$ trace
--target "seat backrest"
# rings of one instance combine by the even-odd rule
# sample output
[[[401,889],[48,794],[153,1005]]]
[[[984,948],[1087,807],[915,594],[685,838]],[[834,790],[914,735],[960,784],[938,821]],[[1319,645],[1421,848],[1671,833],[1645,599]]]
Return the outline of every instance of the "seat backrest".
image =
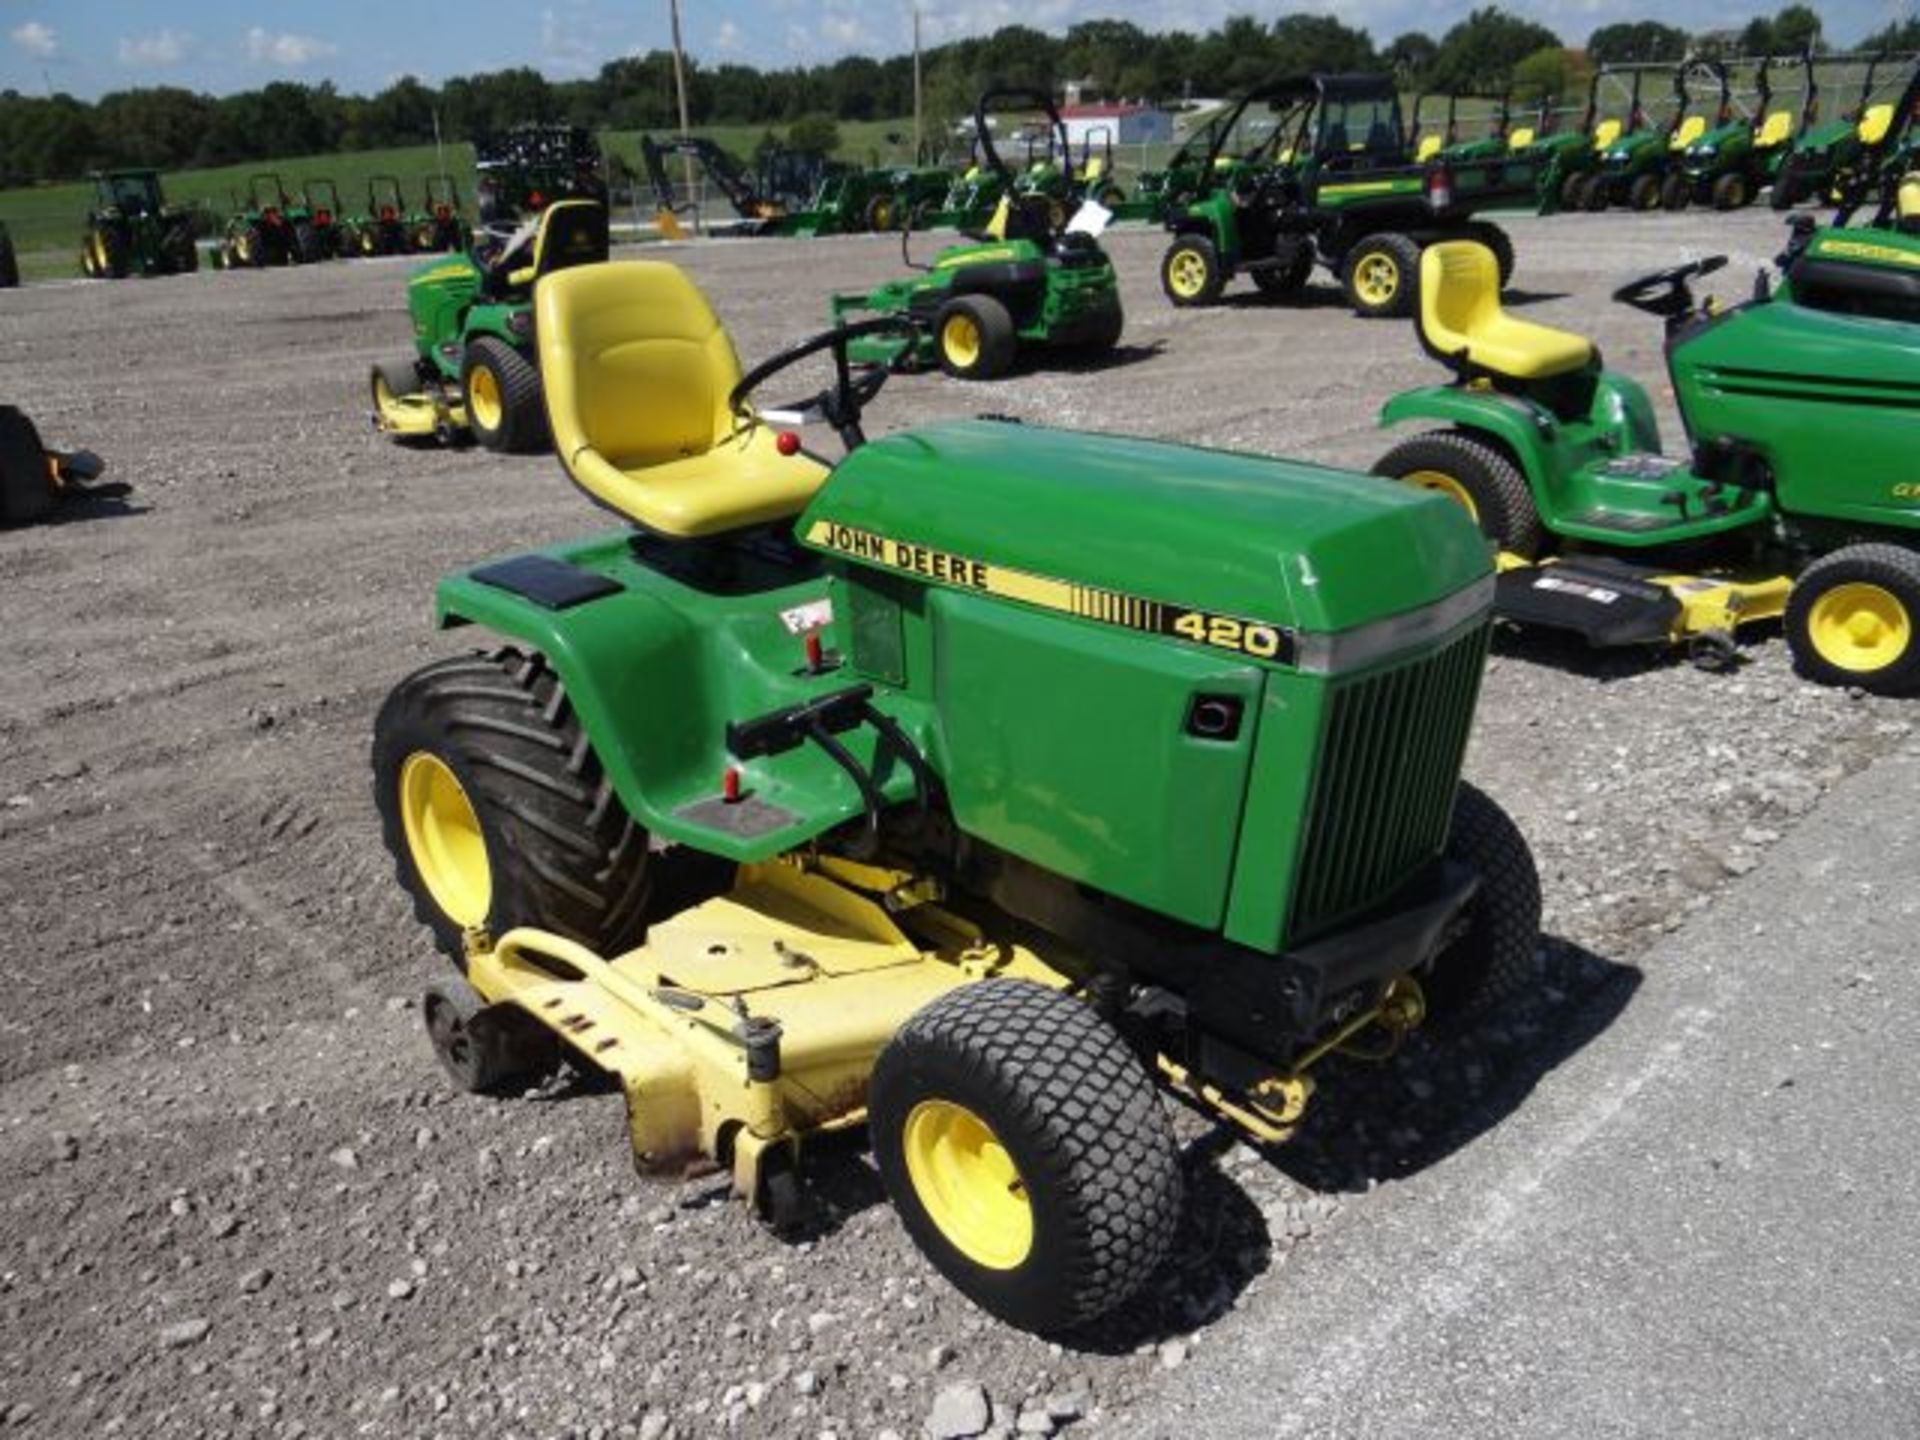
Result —
[[[1453,357],[1468,346],[1473,331],[1498,314],[1500,285],[1498,261],[1489,247],[1474,241],[1447,241],[1428,246],[1422,253],[1419,299],[1421,332],[1428,348],[1441,357]]]
[[[1436,132],[1430,132],[1420,136],[1414,157],[1417,162],[1426,162],[1442,148],[1443,136]]]
[[[609,216],[605,207],[594,201],[564,200],[550,203],[542,213],[533,253],[533,267],[537,278],[577,265],[606,261],[610,252]]]
[[[1510,131],[1507,138],[1509,151],[1516,151],[1530,147],[1535,143],[1536,133],[1534,127],[1520,126]]]
[[[1760,147],[1769,148],[1785,143],[1791,137],[1794,121],[1792,111],[1776,110],[1767,114],[1757,135],[1755,143]]]
[[[735,429],[726,401],[741,372],[731,340],[703,294],[678,267],[658,261],[623,261],[566,269],[542,281],[534,293],[541,374],[555,447],[565,465],[589,448],[617,469],[626,470],[704,454]]]
[[[1672,150],[1684,150],[1700,138],[1706,130],[1707,118],[1703,115],[1687,115],[1669,141]]]
[[[1858,138],[1864,143],[1870,145],[1879,143],[1886,135],[1891,125],[1895,107],[1888,102],[1869,106],[1862,114],[1857,130]]]
[[[1593,145],[1595,150],[1603,151],[1611,147],[1619,138],[1622,128],[1622,120],[1610,117],[1599,122],[1593,133]]]

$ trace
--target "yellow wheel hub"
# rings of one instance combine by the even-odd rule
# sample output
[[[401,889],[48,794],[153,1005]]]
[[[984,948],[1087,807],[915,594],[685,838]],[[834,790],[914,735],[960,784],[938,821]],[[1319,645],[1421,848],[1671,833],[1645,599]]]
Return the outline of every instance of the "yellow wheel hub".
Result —
[[[492,908],[491,870],[478,816],[462,784],[444,760],[431,752],[419,751],[407,757],[399,776],[401,817],[411,863],[436,904],[453,921],[464,928],[483,924]]]
[[[1205,288],[1208,277],[1208,266],[1204,257],[1195,251],[1183,249],[1174,252],[1167,261],[1167,273],[1170,286],[1181,298],[1197,297]]]
[[[1376,251],[1364,255],[1354,269],[1354,289],[1359,298],[1369,306],[1382,306],[1391,302],[1400,288],[1400,267],[1391,255]]]
[[[1808,632],[1818,656],[1838,668],[1858,672],[1878,671],[1900,660],[1913,642],[1914,621],[1901,599],[1881,586],[1863,582],[1849,582],[1835,586],[1815,599],[1808,616]]]
[[[482,364],[474,367],[469,376],[467,388],[467,406],[470,418],[478,426],[489,431],[496,430],[502,421],[504,409],[498,378],[487,365]]]
[[[907,1171],[919,1203],[944,1237],[968,1259],[990,1270],[1012,1270],[1027,1258],[1033,1243],[1033,1210],[1021,1177],[1010,1156],[990,1127],[969,1109],[946,1100],[924,1100],[913,1108],[904,1125],[902,1144]]]
[[[1410,472],[1402,478],[1405,483],[1446,495],[1457,503],[1477,522],[1480,518],[1477,507],[1471,494],[1457,478],[1442,471],[1423,469]]]
[[[971,368],[979,359],[982,343],[980,328],[972,317],[963,313],[957,313],[947,318],[941,328],[941,341],[943,352],[951,364],[962,369]]]

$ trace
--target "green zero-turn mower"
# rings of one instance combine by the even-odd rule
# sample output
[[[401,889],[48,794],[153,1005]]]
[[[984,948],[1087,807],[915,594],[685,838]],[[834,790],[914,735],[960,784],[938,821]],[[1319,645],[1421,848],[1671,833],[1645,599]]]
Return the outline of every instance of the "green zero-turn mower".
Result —
[[[1738,627],[1781,617],[1795,666],[1810,679],[1891,694],[1920,689],[1920,345],[1920,236],[1904,232],[1884,204],[1872,227],[1818,229],[1803,221],[1771,290],[1763,271],[1751,299],[1728,307],[1695,304],[1690,282],[1724,265],[1722,256],[1657,271],[1620,288],[1613,298],[1665,321],[1667,364],[1691,453],[1665,457],[1649,397],[1635,380],[1605,369],[1587,339],[1507,316],[1499,306],[1489,252],[1467,243],[1430,250],[1419,332],[1425,349],[1455,372],[1454,384],[1402,393],[1384,407],[1381,422],[1434,421],[1446,426],[1400,443],[1377,464],[1377,472],[1451,495],[1476,518],[1500,554],[1499,612],[1516,623],[1566,630],[1597,646],[1682,645],[1708,669],[1733,664]],[[1907,195],[1920,221],[1920,182]]]
[[[993,220],[982,234],[944,249],[909,278],[888,282],[870,291],[833,294],[829,311],[835,320],[868,313],[900,317],[914,324],[861,336],[852,346],[856,360],[901,367],[937,365],[956,378],[988,380],[1007,373],[1021,353],[1035,347],[1086,354],[1112,349],[1122,336],[1124,317],[1113,264],[1098,242],[1096,228],[1055,228],[1056,211],[1046,196],[1015,197],[1011,173],[995,146],[990,127],[979,129],[983,160],[1002,175],[1006,185]],[[984,120],[992,106],[1007,102],[1053,110],[1051,97],[1038,91],[999,88],[982,96],[977,113]]]
[[[1777,171],[1768,199],[1775,210],[1786,210],[1809,199],[1824,204],[1854,171],[1866,148],[1878,144],[1894,123],[1894,101],[1880,96],[1890,83],[1895,94],[1913,73],[1916,56],[1877,53],[1863,56],[1823,56],[1815,59],[1808,79],[1814,97],[1809,109],[1809,118]],[[1832,121],[1818,119],[1818,76],[1821,69],[1842,70],[1850,65],[1863,67],[1853,105],[1843,108]]]
[[[304,263],[320,258],[307,211],[289,197],[278,175],[271,172],[250,176],[247,193],[228,221],[224,249],[228,268],[257,268]]]
[[[369,376],[374,427],[405,438],[431,437],[444,444],[465,431],[490,451],[533,452],[547,444],[548,432],[533,341],[533,295],[543,278],[563,268],[606,261],[609,251],[608,212],[603,205],[586,199],[550,202],[516,230],[488,232],[483,246],[419,266],[408,280],[408,309],[414,332],[415,355],[403,361],[376,364]]]
[[[1707,69],[1720,86],[1722,118],[1678,154],[1663,183],[1661,201],[1668,210],[1684,209],[1690,203],[1710,204],[1721,211],[1742,208],[1774,181],[1798,134],[1805,128],[1818,105],[1810,50],[1789,61],[1800,68],[1801,84],[1798,107],[1777,95],[1773,79],[1776,57],[1766,56],[1753,63],[1755,88],[1751,113],[1735,114],[1730,91],[1731,71],[1728,62],[1708,62]]]
[[[396,686],[374,724],[374,794],[401,887],[458,970],[428,991],[423,1016],[441,1061],[464,1088],[505,1091],[565,1057],[621,1087],[638,1167],[668,1176],[718,1164],[764,1216],[790,1223],[804,1204],[796,1167],[811,1140],[864,1123],[899,1218],[934,1265],[994,1316],[1039,1331],[1065,1331],[1138,1291],[1168,1253],[1181,1205],[1182,1173],[1156,1081],[1267,1142],[1293,1132],[1326,1056],[1383,1056],[1423,1014],[1495,999],[1531,983],[1539,887],[1525,840],[1497,804],[1458,780],[1489,635],[1492,570],[1475,527],[1442,499],[1296,463],[984,420],[937,424],[866,443],[860,419],[889,372],[853,365],[853,340],[903,324],[885,317],[820,335],[741,374],[728,334],[685,274],[662,262],[628,261],[572,269],[540,282],[537,328],[557,453],[577,484],[636,526],[483,565],[440,582],[440,623],[491,630],[505,647],[433,663]],[[752,406],[770,380],[829,351],[834,380],[780,423],[826,420],[847,454],[832,465]]]
[[[95,195],[81,243],[82,271],[91,279],[120,279],[134,274],[153,275],[192,273],[199,267],[191,210],[166,204],[157,172],[148,168],[97,172],[92,175]]]
[[[1284,80],[1241,97],[1220,123],[1201,174],[1207,187],[1199,197],[1170,211],[1166,223],[1174,235],[1161,263],[1162,290],[1177,307],[1213,304],[1236,273],[1249,273],[1262,293],[1279,299],[1300,294],[1317,262],[1338,276],[1355,311],[1364,316],[1406,315],[1415,301],[1421,248],[1438,240],[1471,235],[1496,248],[1510,272],[1512,246],[1498,226],[1472,218],[1478,209],[1534,201],[1538,164],[1508,155],[1477,159],[1416,161],[1408,149],[1397,87],[1389,76],[1311,75]],[[1259,162],[1219,167],[1256,103],[1273,113],[1273,131],[1258,149]]]
[[[92,494],[125,494],[126,486],[91,487],[91,483],[105,471],[104,461],[88,450],[65,452],[46,449],[33,422],[15,406],[0,404],[0,526],[22,525],[47,518],[62,500]]]

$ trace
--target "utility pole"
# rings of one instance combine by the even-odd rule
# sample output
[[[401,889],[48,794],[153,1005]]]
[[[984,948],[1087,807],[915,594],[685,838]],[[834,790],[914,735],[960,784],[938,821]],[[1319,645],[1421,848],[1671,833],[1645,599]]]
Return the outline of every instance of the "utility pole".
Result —
[[[922,72],[921,59],[921,15],[917,2],[912,7],[913,55],[914,152],[916,164],[924,163],[922,150],[923,140]]]
[[[672,48],[680,133],[685,136],[689,131],[689,113],[684,66],[679,0],[669,0]],[[690,202],[693,198],[694,180],[692,155],[683,155],[683,172]]]

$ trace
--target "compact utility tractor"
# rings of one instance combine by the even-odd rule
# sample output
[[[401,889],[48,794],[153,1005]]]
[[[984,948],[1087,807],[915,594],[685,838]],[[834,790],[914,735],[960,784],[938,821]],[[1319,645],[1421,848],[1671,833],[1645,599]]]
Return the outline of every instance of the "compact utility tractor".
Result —
[[[229,268],[258,268],[305,263],[318,258],[307,213],[289,197],[278,175],[270,172],[251,176],[245,198],[239,202],[228,222],[225,241],[225,258]]]
[[[1387,75],[1314,75],[1292,78],[1244,95],[1222,119],[1201,172],[1204,191],[1166,217],[1173,238],[1161,262],[1162,289],[1175,306],[1211,305],[1236,274],[1249,273],[1262,293],[1279,299],[1298,295],[1319,263],[1339,278],[1356,313],[1365,316],[1406,315],[1415,301],[1421,248],[1438,240],[1471,235],[1496,248],[1511,271],[1512,245],[1498,226],[1472,218],[1479,209],[1534,202],[1538,164],[1503,152],[1490,158],[1417,161],[1408,149],[1397,86]],[[1257,116],[1256,105],[1269,112],[1267,139],[1252,147],[1236,143],[1241,130]],[[1217,162],[1236,151],[1254,158],[1223,167]]]
[[[833,294],[829,312],[836,321],[868,314],[897,317],[911,323],[867,334],[852,342],[854,358],[864,363],[940,368],[959,379],[990,380],[1008,372],[1022,352],[1037,348],[1093,354],[1113,348],[1122,336],[1124,317],[1114,269],[1093,228],[1055,227],[1056,210],[1041,196],[1016,196],[1013,173],[995,146],[990,127],[979,128],[982,158],[1004,178],[997,214],[982,234],[943,249],[914,275],[866,291]],[[998,103],[1034,105],[1052,112],[1052,99],[1041,91],[997,90],[982,96],[976,118],[982,122]]]
[[[1424,1014],[1503,997],[1531,981],[1539,887],[1524,838],[1492,800],[1459,782],[1490,628],[1491,567],[1474,526],[1440,498],[1291,462],[987,420],[941,423],[866,442],[861,417],[889,372],[855,366],[850,346],[900,319],[835,328],[741,373],[728,333],[684,273],[657,261],[574,268],[540,282],[536,329],[556,450],[572,479],[635,527],[483,565],[440,582],[440,623],[491,630],[507,647],[433,663],[396,686],[374,724],[374,795],[402,888],[458,970],[427,992],[425,1026],[449,1074],[471,1090],[507,1090],[565,1057],[622,1088],[638,1167],[671,1177],[720,1167],[763,1216],[792,1223],[802,1154],[814,1138],[863,1125],[901,1222],[934,1265],[991,1314],[1040,1332],[1069,1331],[1134,1295],[1167,1255],[1182,1201],[1182,1172],[1156,1081],[1266,1142],[1294,1132],[1328,1056],[1383,1057]],[[793,366],[831,352],[831,387],[784,412],[755,410],[755,395]],[[831,464],[774,419],[826,421],[846,455]]]
[[[471,238],[463,213],[463,205],[457,181],[452,175],[442,173],[425,177],[423,184],[425,210],[413,218],[410,227],[412,248],[418,253],[456,253],[468,248]]]
[[[12,237],[4,222],[0,222],[0,288],[15,288],[21,283],[17,255]]]
[[[482,228],[519,225],[553,201],[582,198],[606,207],[610,201],[602,151],[592,133],[583,127],[560,124],[523,124],[498,134],[483,135],[474,140],[477,174],[477,212]]]
[[[1664,456],[1649,396],[1635,380],[1604,368],[1589,340],[1504,314],[1491,253],[1467,242],[1430,250],[1418,333],[1425,349],[1455,373],[1454,384],[1405,392],[1384,406],[1382,424],[1430,421],[1446,427],[1399,443],[1375,470],[1451,496],[1475,517],[1499,554],[1498,611],[1513,622],[1568,631],[1596,646],[1680,645],[1708,669],[1733,664],[1739,627],[1781,618],[1796,667],[1813,680],[1893,694],[1920,689],[1920,487],[1913,462],[1920,402],[1920,245],[1884,204],[1872,227],[1817,229],[1802,221],[1776,287],[1761,273],[1752,298],[1729,307],[1696,304],[1690,283],[1725,264],[1720,256],[1655,272],[1620,288],[1613,297],[1664,321],[1666,362],[1691,453]],[[1920,223],[1920,181],[1906,197]]]
[[[533,452],[546,444],[548,434],[533,340],[533,295],[544,277],[564,268],[605,261],[609,252],[608,212],[596,201],[572,200],[547,203],[529,220],[505,236],[493,231],[477,250],[440,258],[418,267],[408,280],[408,305],[416,353],[406,360],[374,365],[370,378],[373,424],[386,433],[445,442],[468,432],[487,450]]]
[[[1807,80],[1812,93],[1809,118],[1779,166],[1769,195],[1772,208],[1784,211],[1810,199],[1824,204],[1856,171],[1866,149],[1879,144],[1894,123],[1894,96],[1903,88],[1917,61],[1915,56],[1878,53],[1862,56],[1822,56],[1814,60]],[[1852,104],[1841,109],[1832,120],[1819,120],[1819,72],[1824,69],[1845,79],[1847,67],[1860,67],[1860,82]]]
[[[89,491],[89,483],[105,472],[104,462],[89,450],[65,452],[46,449],[33,422],[15,406],[0,404],[0,526],[21,525],[45,519],[63,499],[101,492]]]
[[[302,184],[301,209],[305,217],[305,232],[299,236],[303,251],[318,259],[349,258],[357,253],[354,237],[349,227],[336,184],[329,178],[308,178]]]
[[[1626,87],[1624,113],[1596,119],[1590,133],[1598,163],[1580,179],[1571,198],[1584,210],[1601,211],[1617,205],[1644,212],[1658,207],[1669,158],[1686,127],[1696,135],[1705,130],[1705,116],[1687,114],[1690,101],[1684,64],[1641,64],[1603,67],[1594,77],[1595,86],[1608,82]],[[1670,81],[1670,90],[1664,101],[1666,116],[1656,121],[1643,101],[1644,82],[1650,77]],[[1688,124],[1689,118],[1698,124],[1697,130]]]
[[[348,227],[354,249],[363,257],[371,257],[406,254],[412,249],[407,222],[409,212],[399,177],[380,173],[367,178],[367,211],[349,220]]]
[[[199,267],[192,212],[188,208],[166,204],[157,172],[149,168],[95,172],[92,177],[95,195],[81,243],[82,271],[91,279],[119,279],[134,274],[157,275],[192,273]]]

